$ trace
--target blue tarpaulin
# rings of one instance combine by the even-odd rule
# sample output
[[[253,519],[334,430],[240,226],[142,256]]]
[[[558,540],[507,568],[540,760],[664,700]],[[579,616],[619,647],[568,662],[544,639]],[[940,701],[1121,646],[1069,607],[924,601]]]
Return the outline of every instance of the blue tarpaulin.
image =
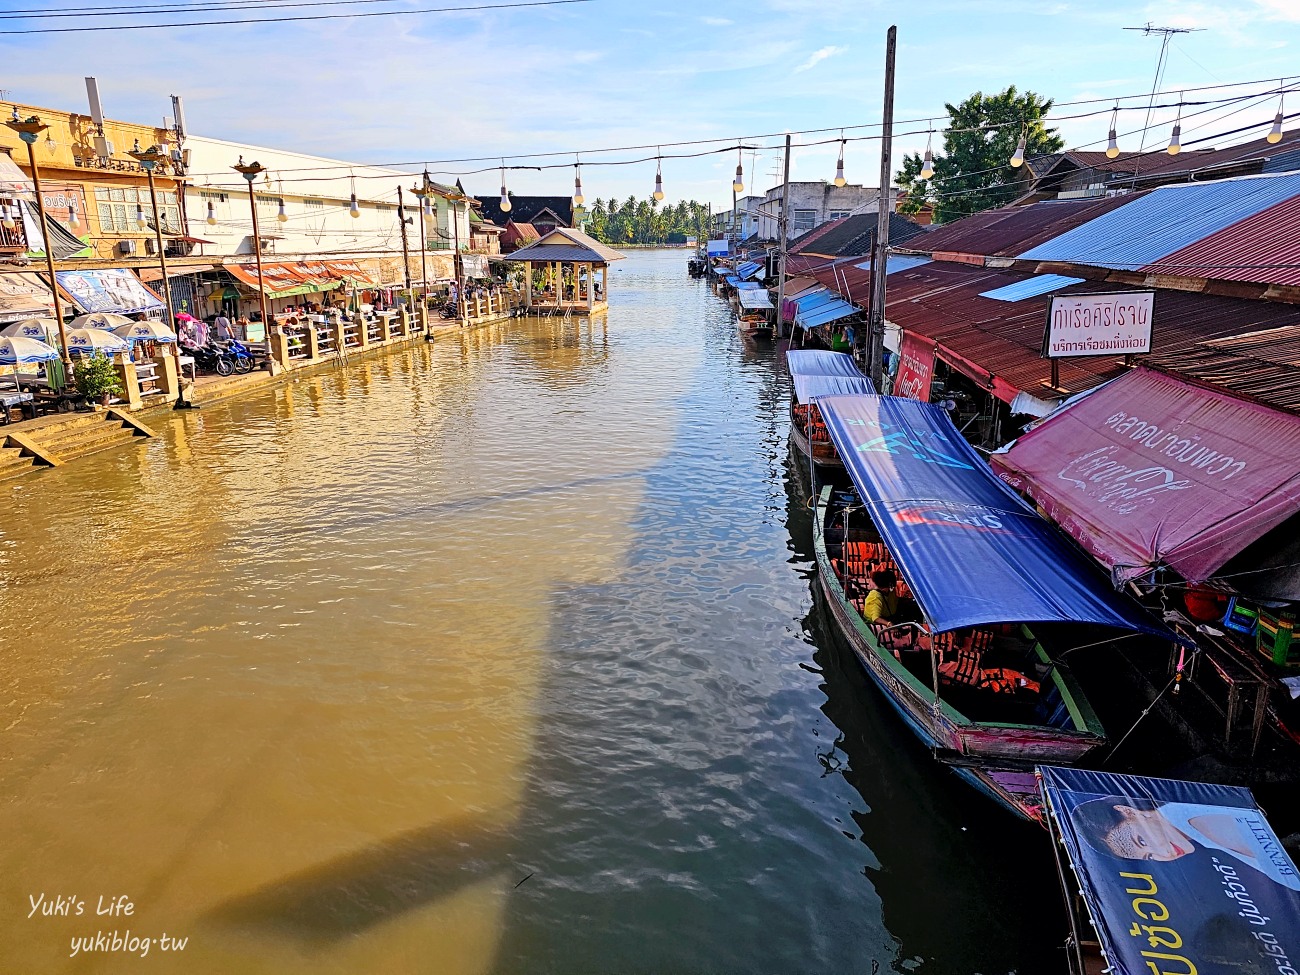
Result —
[[[796,306],[795,323],[802,327],[810,328],[858,313],[863,309],[846,301],[828,289],[823,288],[793,300]]]
[[[1042,766],[1042,788],[1054,829],[1062,838],[1100,944],[1114,975],[1148,975],[1151,971],[1218,975],[1296,971],[1300,958],[1300,875],[1247,788]]]
[[[851,356],[845,353],[820,350],[788,350],[786,354],[788,368],[792,378],[797,402],[806,404],[814,397],[832,395],[849,395],[870,394],[875,392],[870,380],[861,372]]]
[[[1170,635],[1136,605],[1110,589],[1106,578],[994,474],[955,427],[942,407],[903,398],[875,396],[831,396],[817,400],[833,443],[927,620],[936,632],[1002,622],[1077,622]]]
[[[747,279],[757,277],[761,277],[765,271],[765,266],[760,263],[748,261],[742,263],[737,267],[736,272],[739,277],[743,279]]]

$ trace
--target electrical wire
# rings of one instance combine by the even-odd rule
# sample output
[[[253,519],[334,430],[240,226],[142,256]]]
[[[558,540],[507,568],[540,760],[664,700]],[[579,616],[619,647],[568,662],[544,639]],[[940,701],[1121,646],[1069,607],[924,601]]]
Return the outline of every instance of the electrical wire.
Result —
[[[421,14],[484,11],[593,3],[601,0],[517,0],[509,3],[411,9],[390,11],[309,15],[275,18],[249,18],[206,21],[189,21],[176,23],[37,28],[14,30],[0,30],[0,35],[23,35],[80,32],[96,32],[167,29],[181,27],[300,22],[342,19],[353,19]]]
[[[271,10],[287,8],[344,6],[349,5],[404,2],[404,0],[251,0],[245,4],[228,0],[210,0],[199,4],[178,6],[173,5],[172,9],[150,8],[147,15],[176,16],[197,13],[208,13],[229,10]],[[83,19],[90,17],[145,16],[139,8],[111,9],[103,8],[103,12],[92,13],[60,12],[36,13],[22,13],[8,12],[0,13],[0,20],[24,20],[72,17]],[[98,10],[102,8],[65,8],[65,11]],[[182,26],[178,25],[159,25],[164,26]]]

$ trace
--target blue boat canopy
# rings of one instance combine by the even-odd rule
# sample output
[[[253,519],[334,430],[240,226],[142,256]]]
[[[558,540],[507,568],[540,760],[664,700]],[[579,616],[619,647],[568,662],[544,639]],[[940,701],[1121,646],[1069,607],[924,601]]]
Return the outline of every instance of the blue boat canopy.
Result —
[[[1149,975],[1150,971],[1216,973],[1293,971],[1300,956],[1300,875],[1247,788],[1050,767],[1038,769],[1051,829],[1063,842],[1110,971],[1118,975]],[[1075,884],[1068,883],[1067,894],[1072,901]]]
[[[829,289],[821,288],[793,300],[796,307],[795,322],[801,327],[810,328],[858,313],[863,309],[846,301]]]
[[[1111,590],[1106,578],[992,472],[939,406],[904,398],[872,396],[826,396],[817,402],[838,453],[931,627],[938,632],[1003,622],[1057,622],[1088,623],[1170,637],[1170,633],[1126,597]]]
[[[845,353],[819,350],[788,350],[786,354],[788,368],[792,377],[796,399],[800,403],[807,404],[815,397],[831,395],[856,395],[871,394],[876,392],[869,379],[861,372],[851,356]]]

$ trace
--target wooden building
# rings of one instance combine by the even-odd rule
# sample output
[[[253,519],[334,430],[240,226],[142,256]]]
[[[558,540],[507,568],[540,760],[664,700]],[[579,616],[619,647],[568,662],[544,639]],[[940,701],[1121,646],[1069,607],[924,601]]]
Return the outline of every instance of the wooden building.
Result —
[[[524,302],[529,313],[572,312],[594,312],[607,308],[608,292],[608,263],[623,259],[623,255],[576,229],[557,228],[542,236],[538,241],[511,254],[509,260],[525,264]]]

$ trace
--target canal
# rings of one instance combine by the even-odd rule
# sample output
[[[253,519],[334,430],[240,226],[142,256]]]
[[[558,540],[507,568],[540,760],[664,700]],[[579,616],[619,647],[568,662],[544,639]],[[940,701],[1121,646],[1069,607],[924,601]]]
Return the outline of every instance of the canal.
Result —
[[[522,321],[441,337],[433,344],[311,375],[230,403],[155,419],[160,437],[0,487],[0,966],[4,971],[247,973],[807,972],[1034,973],[1063,970],[1064,919],[1045,834],[1019,824],[941,771],[873,691],[850,654],[833,641],[814,603],[810,521],[785,442],[785,381],[774,352],[745,350],[722,303],[686,274],[684,251],[636,252],[610,269],[610,313],[592,322]],[[112,947],[111,934],[151,940],[147,961]],[[96,913],[126,897],[132,913]]]

